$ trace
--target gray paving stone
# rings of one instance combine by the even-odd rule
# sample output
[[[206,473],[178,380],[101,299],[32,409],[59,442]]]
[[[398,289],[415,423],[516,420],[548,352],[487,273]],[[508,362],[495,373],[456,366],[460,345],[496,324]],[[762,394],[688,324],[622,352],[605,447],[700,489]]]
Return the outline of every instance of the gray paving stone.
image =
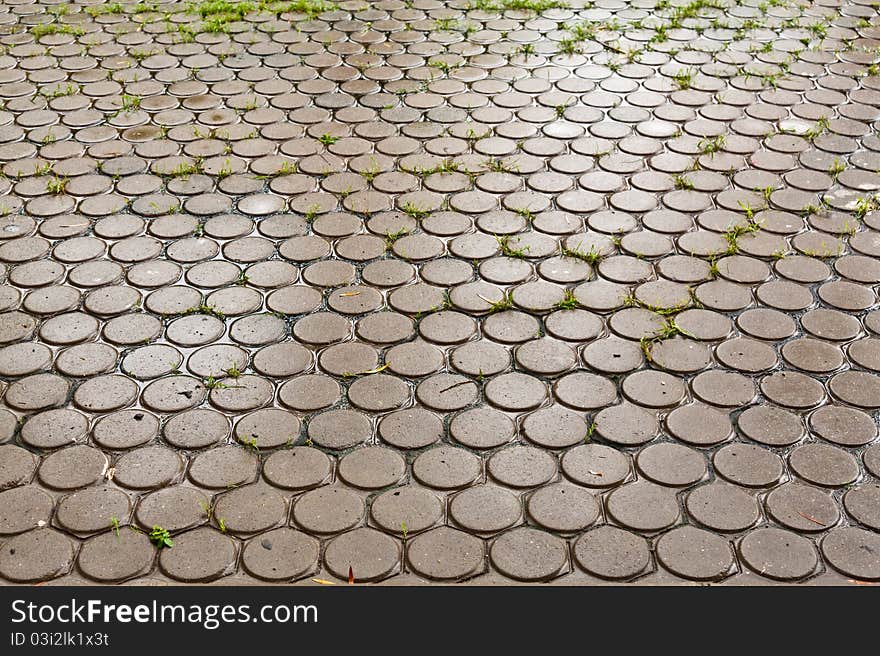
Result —
[[[280,528],[255,536],[250,539],[242,551],[242,566],[251,574],[266,581],[280,581],[297,579],[307,575],[317,568],[319,553],[319,542],[307,534],[288,528]]]
[[[606,525],[598,527],[586,533],[575,543],[573,551],[575,560],[580,567],[590,573],[603,578],[614,580],[630,579],[644,572],[652,562],[648,543],[644,538],[616,527]]]

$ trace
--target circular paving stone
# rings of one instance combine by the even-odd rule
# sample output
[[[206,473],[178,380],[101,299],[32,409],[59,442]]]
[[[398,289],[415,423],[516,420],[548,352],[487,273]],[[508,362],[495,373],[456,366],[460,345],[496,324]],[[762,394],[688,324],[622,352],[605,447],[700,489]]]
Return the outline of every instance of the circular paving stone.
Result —
[[[706,403],[723,407],[735,407],[749,404],[755,395],[755,385],[751,379],[737,373],[715,370],[701,373],[691,381],[691,385],[694,395]]]
[[[131,345],[147,343],[161,334],[162,326],[161,322],[154,317],[146,314],[127,314],[109,320],[104,326],[103,335],[106,340],[112,343],[120,345]]]
[[[769,446],[787,446],[795,443],[803,438],[805,432],[800,417],[786,410],[771,405],[758,405],[746,409],[737,419],[737,424],[740,430],[750,439]]]
[[[393,347],[386,352],[385,358],[389,371],[408,378],[424,376],[436,372],[444,365],[444,355],[443,351],[420,340],[416,340],[402,344]]]
[[[425,447],[440,440],[444,433],[443,421],[439,416],[422,409],[410,408],[393,412],[383,417],[379,423],[378,428],[379,436],[386,442],[399,449],[417,449]]]
[[[479,534],[487,534],[500,531],[512,526],[520,521],[522,513],[521,503],[518,497],[504,489],[490,485],[482,485],[469,488],[460,493],[453,498],[449,505],[450,516],[460,527]]]
[[[813,484],[825,487],[840,487],[854,482],[859,477],[859,469],[856,460],[847,452],[837,447],[824,444],[813,443],[797,447],[789,456],[789,463],[792,470],[799,477]]]
[[[856,409],[843,406],[828,405],[820,408],[810,416],[809,423],[812,432],[826,440],[842,446],[854,447],[866,444],[874,440],[877,436],[877,427],[873,419],[866,413]]]
[[[681,445],[670,443],[660,443],[648,446],[639,453],[636,459],[636,464],[640,472],[648,478],[659,484],[672,487],[683,487],[692,485],[707,475],[707,465],[705,457],[698,451]]]
[[[560,573],[567,563],[567,545],[563,540],[548,533],[529,527],[520,527],[503,534],[492,543],[489,552],[492,563],[504,576],[523,581],[536,581],[549,579]]]
[[[555,476],[557,468],[557,464],[554,458],[543,450],[532,447],[522,446],[513,446],[495,453],[488,461],[488,472],[495,479],[501,483],[510,487],[519,488],[535,487],[545,483]]]
[[[274,453],[265,460],[263,467],[263,475],[270,484],[286,489],[301,490],[316,487],[327,480],[332,470],[332,462],[330,458],[317,449],[309,447],[296,447]]]
[[[181,530],[205,523],[208,519],[208,512],[210,508],[209,498],[194,488],[178,485],[159,490],[147,495],[140,500],[135,515],[138,524],[144,529],[148,530],[157,525],[162,527],[172,532]]]
[[[400,548],[397,541],[378,531],[370,528],[359,528],[336,537],[328,544],[324,556],[325,565],[334,576],[340,579],[349,579],[349,571],[356,581],[366,582],[379,580],[391,574],[399,566],[400,556]]]
[[[339,400],[341,392],[339,384],[330,377],[318,374],[307,374],[288,381],[281,386],[278,393],[279,401],[290,408],[303,412],[315,411],[332,405]]]
[[[351,326],[348,320],[338,315],[327,312],[314,313],[296,321],[293,328],[293,333],[297,340],[307,344],[324,345],[340,341],[348,337],[350,333]]]
[[[229,435],[230,430],[228,418],[216,411],[207,409],[194,409],[173,416],[165,425],[163,429],[164,440],[173,446],[183,449],[197,449],[207,447],[223,440]]]
[[[839,519],[839,511],[832,497],[825,490],[795,482],[791,482],[777,488],[769,494],[765,501],[767,512],[774,521],[788,528],[801,532],[816,532],[823,531],[836,524]]]
[[[711,353],[708,346],[690,339],[685,339],[676,337],[656,343],[649,347],[651,358],[655,365],[667,371],[678,374],[687,374],[703,370],[709,365],[711,358]]]
[[[822,553],[830,565],[844,574],[859,580],[880,580],[880,535],[855,527],[841,527],[832,531],[822,540],[821,547]]]
[[[505,347],[486,340],[477,340],[456,348],[451,352],[450,363],[454,368],[463,373],[473,376],[490,376],[502,372],[510,366],[510,354]]]
[[[485,556],[482,540],[461,531],[444,526],[433,529],[412,539],[407,550],[407,563],[418,574],[434,580],[447,581],[460,580],[476,573],[483,568]]]
[[[214,529],[201,527],[173,537],[173,548],[165,548],[160,551],[159,558],[160,567],[171,578],[185,582],[205,582],[217,579],[231,572],[235,564],[236,552],[235,542],[229,537]]]
[[[844,363],[844,356],[838,347],[819,340],[808,338],[791,340],[782,346],[781,353],[786,362],[797,368],[814,374],[831,372],[839,368]]]
[[[753,496],[736,486],[723,482],[715,482],[699,487],[688,494],[686,501],[687,512],[699,523],[717,532],[739,532],[753,525],[759,518],[758,506]]]
[[[356,411],[344,409],[339,409],[326,412],[313,417],[308,426],[308,438],[320,446],[331,449],[344,449],[363,443],[372,436],[372,425],[368,417]]]
[[[598,519],[600,512],[598,503],[590,492],[579,487],[564,483],[560,483],[540,488],[527,501],[526,508],[530,518],[548,530],[560,533],[573,533],[585,529]]]
[[[165,375],[177,370],[182,362],[182,356],[178,350],[166,345],[150,345],[130,351],[123,359],[121,365],[123,371],[130,376],[143,380],[155,378]],[[114,350],[113,357],[114,364],[116,355]]]
[[[133,403],[137,396],[139,389],[135,382],[122,375],[110,375],[90,379],[78,387],[73,396],[74,403],[80,408],[93,412],[107,412],[119,409]]]
[[[880,530],[880,485],[873,483],[866,483],[847,492],[844,497],[844,506],[848,514],[862,524],[874,530]]]
[[[18,446],[8,444],[0,446],[0,490],[25,484],[31,480],[39,460],[36,456]]]
[[[107,472],[108,462],[107,456],[97,449],[83,445],[76,445],[56,451],[44,459],[38,472],[39,479],[44,484],[55,489],[64,490],[70,490],[90,485],[102,479]]]
[[[235,485],[240,485],[254,480],[259,468],[259,458],[252,452],[242,447],[227,445],[199,453],[192,461],[189,468],[189,477],[196,484],[206,488],[220,489]]]
[[[647,443],[655,438],[659,429],[659,422],[655,414],[625,401],[624,403],[602,410],[595,415],[593,424],[598,435],[608,442],[624,446],[632,446]]]
[[[0,442],[6,442],[12,439],[18,426],[18,418],[11,412],[5,409],[0,409]]]
[[[182,411],[201,404],[205,399],[207,391],[202,381],[188,376],[173,376],[162,378],[152,382],[143,390],[141,397],[143,403],[156,411],[169,413]]]
[[[778,455],[767,449],[754,445],[736,443],[728,445],[716,452],[713,461],[716,472],[726,479],[738,485],[758,488],[772,486],[779,482],[784,473],[784,462]]]
[[[583,362],[593,369],[603,374],[614,374],[627,373],[641,367],[644,361],[644,356],[639,345],[631,341],[611,337],[597,340],[586,347],[582,353]]]
[[[34,343],[19,343],[0,349],[0,375],[12,377],[31,374],[49,368],[52,361],[52,351],[45,345]]]
[[[679,576],[700,581],[717,580],[729,573],[734,563],[734,557],[728,541],[721,537],[707,531],[689,526],[682,526],[667,532],[657,542],[656,549],[658,561],[667,569]]]
[[[797,372],[787,371],[781,371],[766,377],[761,382],[761,389],[765,396],[771,401],[785,407],[797,409],[806,409],[819,404],[825,397],[825,392],[821,383],[814,378]]]
[[[293,509],[293,519],[307,531],[322,534],[338,533],[352,528],[362,521],[365,511],[364,501],[360,496],[349,490],[341,487],[335,486],[321,488],[307,492],[296,500]]]
[[[121,523],[126,523],[131,510],[131,504],[127,494],[120,490],[104,486],[98,486],[79,491],[66,496],[59,502],[56,512],[56,522],[63,528],[75,534],[86,534],[101,531],[110,527],[114,518]]]
[[[259,376],[247,375],[242,375],[235,378],[224,378],[214,382],[214,386],[210,391],[210,402],[220,409],[233,413],[251,410],[263,406],[270,402],[274,394],[274,387],[271,382]]]
[[[71,540],[61,533],[50,529],[38,529],[17,536],[5,542],[0,549],[0,575],[9,580],[18,583],[38,582],[53,579],[69,571],[75,555],[75,547]]]
[[[252,575],[267,581],[279,581],[297,579],[313,571],[317,566],[321,544],[311,536],[291,528],[279,528],[253,537],[246,545],[242,553],[242,566]]]
[[[746,565],[759,574],[778,580],[789,581],[803,578],[814,572],[818,564],[818,556],[815,548],[809,540],[794,533],[776,528],[763,528],[750,532],[739,545],[739,552]]]
[[[485,394],[488,401],[503,410],[518,411],[534,408],[541,404],[546,397],[547,392],[544,383],[534,377],[519,373],[508,373],[496,377],[489,381],[485,388]]]
[[[847,341],[857,336],[861,328],[857,319],[848,314],[833,310],[819,308],[805,313],[800,320],[805,331],[819,338],[838,341]]]
[[[7,312],[0,314],[0,343],[10,343],[25,339],[31,334],[36,326],[36,321],[32,318],[24,313],[15,311],[16,312]]]
[[[376,368],[378,361],[378,351],[369,345],[356,342],[350,342],[332,346],[322,351],[319,357],[319,363],[322,369],[333,375],[340,376],[347,374],[349,375],[366,371]]]
[[[408,533],[413,534],[426,530],[435,524],[443,517],[443,504],[434,494],[422,488],[408,486],[391,489],[380,495],[373,500],[370,511],[371,517],[382,529],[388,532],[398,534]]]
[[[644,538],[616,527],[606,525],[597,527],[583,535],[574,545],[573,555],[576,562],[584,571],[599,577],[612,580],[630,579],[644,572],[650,564],[651,558],[648,543]]]
[[[618,400],[616,386],[606,377],[593,374],[579,372],[569,374],[558,380],[553,386],[553,394],[559,402],[577,410],[590,410],[597,409],[614,404]]]
[[[46,526],[51,518],[54,502],[51,496],[35,486],[24,486],[10,489],[0,492],[0,535],[12,535],[24,532],[37,527]]]
[[[65,404],[69,389],[69,383],[61,377],[50,374],[36,374],[13,382],[6,390],[4,399],[7,404],[15,409],[23,411],[36,411]]]
[[[554,405],[539,410],[525,417],[522,423],[522,431],[525,437],[534,443],[545,448],[558,449],[573,446],[583,441],[588,435],[589,427],[581,415],[562,407]]]
[[[478,457],[463,449],[445,446],[441,446],[424,452],[417,457],[412,466],[413,476],[424,484],[437,489],[450,490],[464,487],[474,482],[482,474],[482,462]]]
[[[73,444],[82,440],[88,429],[88,419],[79,412],[68,409],[56,409],[42,412],[32,416],[20,427],[20,436],[23,443],[38,449],[52,449]]]
[[[874,410],[880,408],[880,376],[852,370],[835,375],[830,381],[829,388],[832,394],[845,403],[866,409]]]
[[[848,352],[850,358],[858,365],[876,372],[880,369],[880,356],[877,355],[880,350],[880,339],[872,338],[858,340],[849,345]]]
[[[301,430],[301,423],[298,417],[290,412],[275,408],[265,408],[244,416],[235,426],[235,435],[242,443],[255,446],[260,449],[269,449],[291,444],[299,438]]]
[[[393,450],[382,447],[362,447],[349,453],[340,460],[338,471],[339,475],[344,481],[353,486],[364,489],[380,489],[397,483],[405,473],[406,464],[403,458]]]
[[[114,480],[122,486],[132,489],[153,489],[167,485],[179,475],[183,468],[183,461],[178,453],[170,449],[158,446],[149,446],[131,451],[120,458],[114,468]]]
[[[81,548],[78,560],[79,569],[91,579],[104,583],[120,582],[146,574],[152,569],[155,557],[155,550],[146,534],[129,530],[120,530],[107,532],[87,540]]]
[[[723,339],[731,333],[732,323],[729,318],[722,314],[704,309],[689,309],[675,316],[676,324],[694,338],[702,340],[718,340]]]
[[[287,510],[285,500],[274,490],[268,486],[259,483],[238,488],[222,495],[215,502],[213,514],[216,521],[222,520],[227,530],[236,533],[252,534],[263,531],[276,525],[285,519]]]
[[[666,416],[666,427],[673,436],[685,443],[700,447],[716,445],[729,439],[732,434],[732,426],[728,414],[705,405],[698,403],[677,408]]]
[[[536,318],[528,314],[511,310],[490,314],[483,322],[483,329],[484,335],[493,340],[506,344],[511,344],[529,341],[537,336],[539,329],[539,324]]]
[[[650,371],[640,371],[626,377],[623,382],[622,389],[627,398],[636,404],[651,408],[664,408],[676,405],[683,400],[686,392],[684,385],[678,378],[662,372]]]
[[[615,521],[631,529],[642,531],[658,531],[671,526],[679,520],[678,502],[673,491],[646,481],[637,481],[620,486],[610,494],[607,500],[607,508],[610,516]]]
[[[141,410],[123,410],[101,418],[92,429],[92,437],[98,444],[106,449],[119,450],[130,449],[150,441],[155,438],[159,431],[159,420],[156,416]]]
[[[525,343],[516,349],[515,356],[517,363],[522,367],[532,373],[541,376],[553,375],[561,373],[573,367],[577,361],[575,353],[569,346],[562,342],[544,338]]]
[[[747,338],[735,338],[720,344],[716,349],[715,353],[720,362],[727,367],[746,373],[757,373],[774,367],[777,363],[777,357],[775,351],[768,344]]]
[[[441,411],[452,411],[462,409],[476,400],[478,395],[477,386],[475,382],[464,377],[452,374],[438,374],[420,382],[416,388],[416,396],[419,401],[430,408]]]
[[[487,449],[496,447],[508,442],[513,438],[515,431],[515,426],[512,420],[506,415],[491,408],[477,408],[457,414],[452,420],[449,429],[450,435],[458,442],[470,448],[477,449]]]
[[[472,318],[459,312],[441,311],[427,316],[419,324],[419,332],[423,338],[431,342],[444,345],[464,342],[474,335],[476,324]]]
[[[874,476],[880,478],[878,474],[880,471],[880,445],[875,445],[870,447],[863,452],[862,457],[866,470]]]
[[[306,370],[311,366],[312,356],[310,351],[298,344],[290,342],[285,342],[263,348],[256,352],[252,362],[254,369],[263,375],[273,378],[280,378],[294,376]]]
[[[572,341],[585,342],[594,339],[600,335],[604,326],[600,317],[588,311],[576,309],[577,310],[560,310],[550,314],[545,319],[545,325],[548,333],[559,339]]]
[[[97,343],[89,343],[74,346],[61,351],[55,361],[56,369],[61,373],[74,378],[82,378],[108,372],[115,369],[118,357],[117,350],[109,345]],[[166,374],[171,368],[166,364]]]
[[[377,412],[390,410],[401,407],[409,398],[409,388],[405,382],[398,378],[384,374],[372,374],[357,379],[348,387],[348,398],[353,405],[366,410]]]
[[[796,322],[788,315],[772,309],[760,308],[745,311],[737,318],[736,323],[740,330],[758,339],[773,340],[780,340],[792,336],[796,329]]]
[[[576,483],[589,487],[600,488],[606,488],[616,486],[630,475],[631,467],[629,456],[617,450],[603,445],[591,444],[584,444],[576,447],[566,452],[561,461],[562,470],[567,477]]]

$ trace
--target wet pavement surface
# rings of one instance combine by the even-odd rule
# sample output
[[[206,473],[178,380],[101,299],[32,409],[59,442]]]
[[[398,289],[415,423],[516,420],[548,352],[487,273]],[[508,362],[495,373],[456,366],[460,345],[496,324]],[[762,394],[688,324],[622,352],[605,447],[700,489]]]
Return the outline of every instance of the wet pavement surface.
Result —
[[[5,0],[0,8],[0,311],[0,578],[11,583],[343,581],[513,583],[851,582],[880,580],[880,317],[875,289],[880,281],[880,16],[870,0],[671,0],[468,0],[100,3]]]

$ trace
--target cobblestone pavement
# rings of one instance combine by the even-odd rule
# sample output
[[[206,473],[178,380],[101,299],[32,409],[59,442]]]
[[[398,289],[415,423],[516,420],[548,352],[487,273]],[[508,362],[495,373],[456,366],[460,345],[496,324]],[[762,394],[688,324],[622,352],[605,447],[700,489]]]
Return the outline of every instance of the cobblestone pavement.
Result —
[[[880,309],[880,174],[880,21],[874,0],[571,0],[393,0],[116,3],[4,0],[0,14],[0,259],[4,270],[0,298],[0,577],[12,583],[337,581],[438,582],[842,582],[880,580]]]

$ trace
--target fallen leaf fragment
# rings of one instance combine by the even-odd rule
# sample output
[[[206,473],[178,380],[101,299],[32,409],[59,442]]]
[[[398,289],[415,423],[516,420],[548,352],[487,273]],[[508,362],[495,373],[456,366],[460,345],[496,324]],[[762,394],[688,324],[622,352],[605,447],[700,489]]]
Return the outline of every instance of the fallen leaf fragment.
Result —
[[[366,375],[378,373],[384,370],[391,365],[390,361],[378,367],[371,370],[363,371],[359,372],[354,375]]]
[[[312,578],[311,580],[316,583],[323,585],[336,585],[335,583],[324,579]]]
[[[800,511],[797,511],[799,515],[808,520],[820,526],[825,526],[827,525],[823,522]]]

